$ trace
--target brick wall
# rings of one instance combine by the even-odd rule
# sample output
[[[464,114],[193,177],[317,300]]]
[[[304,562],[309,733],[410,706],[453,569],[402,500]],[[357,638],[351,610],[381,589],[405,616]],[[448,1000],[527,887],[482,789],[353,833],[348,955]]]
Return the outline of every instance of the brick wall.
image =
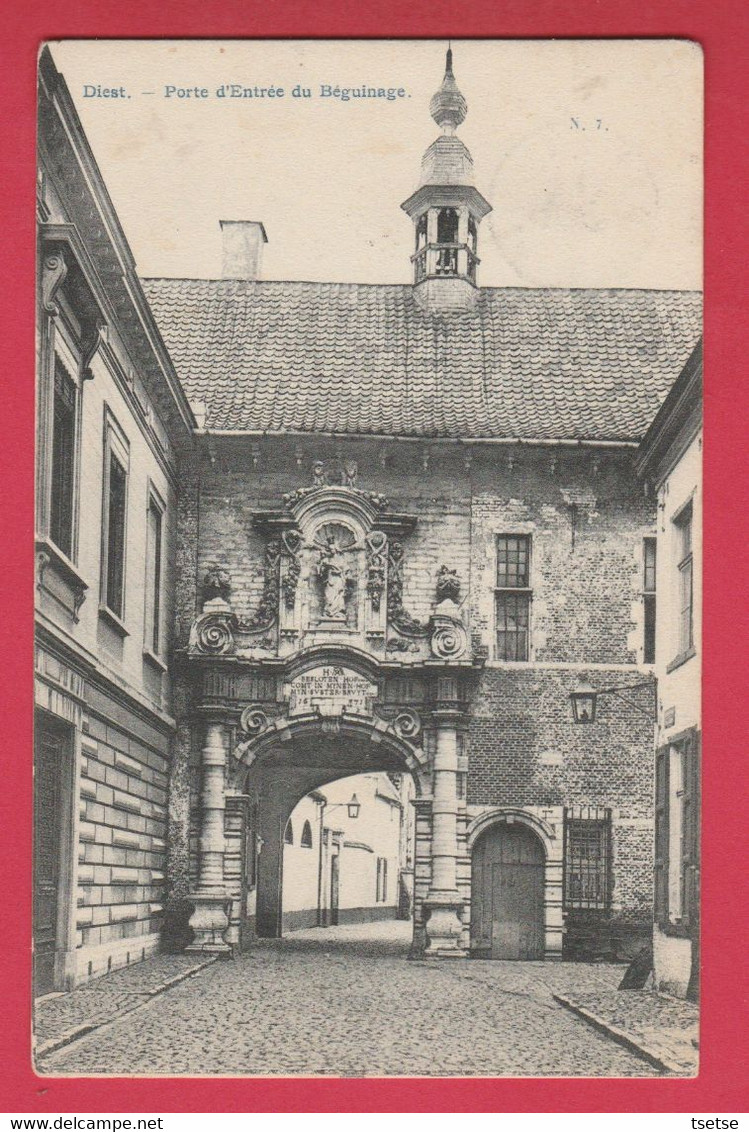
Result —
[[[472,807],[593,805],[612,809],[615,883],[613,913],[626,921],[647,918],[651,892],[652,728],[646,715],[609,696],[599,701],[599,721],[591,727],[573,725],[569,692],[584,679],[598,687],[638,682],[642,655],[642,538],[652,530],[653,511],[636,480],[629,451],[397,443],[354,442],[338,446],[321,438],[300,443],[219,441],[201,456],[199,498],[192,488],[182,498],[178,556],[190,566],[178,572],[181,641],[186,641],[188,614],[196,607],[196,581],[213,562],[227,569],[232,577],[232,606],[239,617],[250,617],[261,597],[264,540],[251,525],[254,511],[280,509],[283,494],[310,484],[313,460],[357,459],[360,488],[386,495],[390,510],[417,516],[416,531],[404,539],[404,604],[414,616],[426,621],[433,609],[435,576],[443,563],[459,571],[474,634],[489,650],[489,661],[472,694],[466,752],[468,759],[467,803]],[[496,535],[525,532],[532,540],[532,646],[529,664],[506,664],[494,658],[494,600]],[[178,801],[173,801],[175,884],[183,884],[186,838],[187,732],[183,729],[182,769],[176,769]],[[429,863],[416,856],[417,913]],[[647,713],[649,691],[632,694]],[[189,557],[197,539],[197,561]]]

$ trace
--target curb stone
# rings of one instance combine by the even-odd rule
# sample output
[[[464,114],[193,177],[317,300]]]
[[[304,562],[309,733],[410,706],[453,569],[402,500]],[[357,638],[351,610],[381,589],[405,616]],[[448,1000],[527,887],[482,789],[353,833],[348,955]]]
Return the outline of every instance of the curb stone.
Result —
[[[560,994],[554,993],[553,997],[556,1002],[582,1019],[592,1027],[605,1034],[612,1039],[663,1072],[680,1077],[690,1076],[684,1066],[669,1061],[653,1050],[643,1042],[608,1022],[585,1007]]]
[[[32,1052],[36,1062],[109,1023],[132,1012],[145,1003],[183,981],[197,974],[217,961],[217,956],[212,956],[186,971],[172,977],[159,984],[151,990],[130,992],[133,1002],[129,1005],[95,1021],[74,1026],[53,1038],[34,1046]]]

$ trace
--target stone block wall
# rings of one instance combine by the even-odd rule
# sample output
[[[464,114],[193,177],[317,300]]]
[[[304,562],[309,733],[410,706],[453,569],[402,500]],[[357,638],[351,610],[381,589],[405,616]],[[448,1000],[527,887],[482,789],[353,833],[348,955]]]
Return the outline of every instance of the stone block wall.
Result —
[[[168,740],[153,734],[153,744],[146,741],[140,724],[140,739],[92,712],[88,718],[81,740],[78,841],[76,937],[77,953],[77,982],[145,957],[156,949],[164,901],[166,850],[166,805],[169,769]]]

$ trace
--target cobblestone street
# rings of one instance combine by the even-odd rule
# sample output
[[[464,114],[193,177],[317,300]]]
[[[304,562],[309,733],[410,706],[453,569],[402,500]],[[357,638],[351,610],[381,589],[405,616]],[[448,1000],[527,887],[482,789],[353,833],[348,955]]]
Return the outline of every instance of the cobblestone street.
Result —
[[[623,967],[610,965],[480,962],[473,961],[407,962],[410,924],[391,922],[295,932],[283,940],[262,941],[236,961],[220,961],[198,970],[154,997],[148,997],[148,963],[142,964],[143,1004],[38,1061],[40,1073],[59,1075],[145,1075],[518,1076],[658,1076],[656,1068],[588,1026],[552,999],[554,994],[611,993],[621,977]],[[139,969],[126,972],[132,991],[138,992]],[[96,994],[95,983],[85,993]]]

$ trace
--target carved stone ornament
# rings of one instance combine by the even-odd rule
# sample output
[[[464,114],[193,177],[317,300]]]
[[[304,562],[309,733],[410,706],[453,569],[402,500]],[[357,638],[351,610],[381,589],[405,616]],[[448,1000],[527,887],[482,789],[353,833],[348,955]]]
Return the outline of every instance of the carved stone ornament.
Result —
[[[108,327],[102,320],[98,320],[85,341],[81,364],[82,381],[92,380],[94,375],[91,366],[94,358],[101,347],[108,339]]]
[[[353,471],[351,467],[348,481],[343,470],[330,480],[324,461],[316,461],[313,467],[313,486],[299,488],[282,495],[283,503],[287,510],[291,510],[302,500],[325,488],[334,487],[343,487],[349,493],[369,503],[378,511],[385,511],[389,505],[389,499],[380,493],[362,490],[350,481],[353,477]]]
[[[297,587],[301,571],[300,553],[302,546],[301,536],[297,532],[291,531],[282,533],[282,540],[286,555],[286,568],[281,581],[281,587],[285,608],[292,611],[295,606]]]
[[[432,653],[439,658],[445,660],[455,660],[460,658],[467,652],[468,644],[468,637],[464,625],[457,619],[436,616],[433,620],[434,626],[430,642]]]
[[[327,460],[318,459],[313,462],[312,469],[312,479],[313,487],[336,486],[357,487],[358,475],[358,463],[352,459],[344,459],[337,458],[332,460]]]
[[[388,621],[396,630],[404,635],[414,637],[426,637],[429,632],[429,626],[417,620],[403,606],[403,562],[404,552],[402,544],[396,541],[391,541],[389,551],[388,592],[387,597]]]
[[[269,628],[278,617],[280,592],[279,573],[279,566],[281,554],[281,542],[277,539],[270,539],[266,546],[264,568],[264,585],[263,594],[259,605],[253,616],[248,621],[240,623],[240,628],[245,631],[252,632],[256,630]]]
[[[43,588],[45,572],[51,561],[51,556],[46,550],[39,550],[36,556],[37,570],[37,588],[40,592]]]
[[[81,583],[75,586],[73,592],[73,619],[74,623],[78,624],[80,619],[80,611],[86,599],[87,591],[88,588],[85,584]]]
[[[246,735],[253,738],[263,733],[270,725],[270,721],[267,715],[263,709],[257,705],[252,705],[245,708],[242,712],[240,718],[240,729]]]
[[[205,574],[202,587],[202,604],[217,599],[228,602],[231,592],[231,579],[227,570],[216,565],[212,565]]]
[[[346,460],[343,464],[343,481],[344,485],[353,488],[357,486],[358,476],[358,466],[355,460]]]
[[[438,603],[448,600],[457,604],[460,600],[461,586],[461,582],[456,570],[450,569],[447,565],[442,565],[439,570],[436,583],[436,597]]]
[[[374,611],[379,613],[382,596],[385,590],[387,571],[387,537],[383,531],[374,530],[366,537],[367,559],[367,592]]]
[[[68,268],[62,251],[57,250],[47,254],[44,258],[42,273],[42,301],[44,312],[55,318],[59,313],[59,306],[56,301],[56,294],[67,276]]]
[[[210,655],[226,655],[232,653],[235,648],[234,630],[236,626],[236,618],[231,614],[220,612],[214,612],[203,615],[193,625],[190,644],[192,649],[198,652]]]
[[[387,651],[393,653],[419,653],[421,649],[420,645],[415,640],[407,640],[403,638],[392,638],[387,643]]]
[[[410,742],[414,741],[420,734],[422,725],[419,715],[414,711],[410,709],[403,709],[395,718],[391,724],[393,730],[398,737]]]

